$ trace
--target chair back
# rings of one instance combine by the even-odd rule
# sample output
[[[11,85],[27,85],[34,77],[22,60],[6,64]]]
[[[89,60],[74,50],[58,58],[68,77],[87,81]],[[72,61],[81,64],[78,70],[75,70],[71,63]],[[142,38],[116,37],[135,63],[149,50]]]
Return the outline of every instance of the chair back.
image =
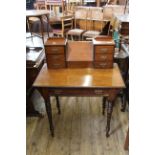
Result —
[[[36,9],[38,10],[45,9],[45,0],[36,0],[35,5]]]
[[[86,8],[84,9],[79,9],[75,10],[74,19],[74,26],[75,28],[80,27],[78,28],[86,30],[87,26],[87,20],[86,22],[87,18],[87,17],[89,9],[90,8]]]
[[[71,15],[68,15],[61,17],[62,23],[62,30],[63,38],[64,36],[68,30],[72,29],[73,27],[73,16]]]
[[[56,28],[54,29],[53,27],[53,34],[58,35],[56,36],[64,37],[65,36],[67,31],[73,28],[73,16],[71,15],[65,15],[61,17],[61,27],[60,28]]]
[[[89,22],[90,20],[90,27],[87,22],[87,29],[92,30],[96,30],[101,32],[104,24],[103,19],[103,9],[100,7],[90,7],[90,17],[87,21]]]

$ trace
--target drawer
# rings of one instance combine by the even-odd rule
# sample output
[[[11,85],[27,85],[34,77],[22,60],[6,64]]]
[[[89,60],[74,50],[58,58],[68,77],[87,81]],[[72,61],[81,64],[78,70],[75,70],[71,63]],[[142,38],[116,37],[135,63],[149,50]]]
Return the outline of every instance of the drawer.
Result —
[[[65,68],[66,66],[65,62],[48,62],[47,60],[47,64],[48,68],[52,68],[50,69],[54,68],[53,69],[61,68]]]
[[[108,54],[100,53],[96,53],[95,56],[95,61],[113,61],[113,54]]]
[[[55,63],[60,62],[61,62],[65,61],[65,57],[64,54],[46,54],[47,63],[48,62],[57,62]]]
[[[106,68],[104,69],[108,68],[112,68],[113,66],[113,62],[111,61],[106,61],[104,62],[94,62],[94,67],[97,68]]]
[[[100,89],[94,88],[92,88],[88,89],[90,88],[86,89],[88,88],[85,89],[81,88],[83,89],[77,88],[66,88],[60,89],[62,88],[58,89],[60,88],[53,89],[55,88],[51,88],[50,91],[50,95],[55,96],[55,95],[64,96],[62,95],[67,96],[91,96],[89,95],[94,96],[108,96],[109,92],[108,89],[104,88],[105,89],[98,88]]]
[[[49,54],[47,53],[51,54],[49,53],[56,54],[64,54],[64,50],[65,52],[64,48],[65,50],[64,46],[45,46],[45,53]]]
[[[95,46],[95,53],[114,53],[114,46],[106,46],[100,45],[102,46]]]

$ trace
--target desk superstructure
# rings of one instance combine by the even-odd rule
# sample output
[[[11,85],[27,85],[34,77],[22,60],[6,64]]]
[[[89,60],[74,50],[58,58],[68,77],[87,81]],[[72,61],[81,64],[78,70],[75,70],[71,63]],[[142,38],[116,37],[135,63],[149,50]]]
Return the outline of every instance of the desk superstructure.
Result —
[[[94,68],[111,68],[113,67],[114,47],[115,44],[113,39],[110,37],[100,36],[95,38],[91,41],[67,41],[66,39],[62,38],[50,38],[46,41],[45,46],[45,50],[48,68],[80,68],[78,67],[83,68],[89,67]]]

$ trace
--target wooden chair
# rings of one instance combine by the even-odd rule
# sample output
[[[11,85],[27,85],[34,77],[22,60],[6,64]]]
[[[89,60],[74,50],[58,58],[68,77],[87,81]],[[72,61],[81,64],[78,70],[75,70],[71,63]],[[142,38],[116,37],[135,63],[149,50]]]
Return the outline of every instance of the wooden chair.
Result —
[[[45,0],[36,0],[36,2],[34,4],[34,8],[38,10],[45,9]]]
[[[73,16],[71,15],[65,15],[61,17],[61,24],[60,28],[54,28],[52,29],[53,35],[55,35],[61,37],[65,37],[66,34],[68,30],[72,29],[73,27]]]
[[[81,40],[82,35],[86,30],[86,23],[87,25],[86,21],[88,12],[88,7],[86,10],[86,8],[84,9],[79,9],[75,11],[74,18],[74,29],[69,30],[67,34],[67,38],[70,36],[73,41],[73,37],[76,37],[74,36],[78,37],[79,40]]]
[[[66,1],[64,0],[45,0],[45,9],[49,9],[51,13],[52,9],[55,16],[59,15],[58,14],[57,8],[61,8],[60,7],[62,8],[62,13],[64,13],[66,9]]]
[[[82,38],[83,40],[88,38],[91,39],[101,34],[104,24],[103,15],[102,8],[96,7],[91,7],[89,11],[90,12],[88,17],[87,20],[87,31],[83,33]]]

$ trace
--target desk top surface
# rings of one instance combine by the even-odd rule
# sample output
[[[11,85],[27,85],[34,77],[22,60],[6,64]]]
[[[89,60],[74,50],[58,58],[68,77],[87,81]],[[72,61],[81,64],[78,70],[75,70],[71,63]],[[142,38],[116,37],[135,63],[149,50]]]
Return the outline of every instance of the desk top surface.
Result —
[[[46,15],[50,13],[48,10],[26,10],[26,17],[38,17],[36,16]]]
[[[45,87],[62,88],[60,87],[69,88],[124,88],[125,86],[124,82],[120,73],[120,71],[117,64],[114,64],[114,67],[111,69],[104,69],[84,68],[76,68],[53,69],[48,69],[46,64],[45,63],[41,70],[33,85],[33,86],[38,87]]]

